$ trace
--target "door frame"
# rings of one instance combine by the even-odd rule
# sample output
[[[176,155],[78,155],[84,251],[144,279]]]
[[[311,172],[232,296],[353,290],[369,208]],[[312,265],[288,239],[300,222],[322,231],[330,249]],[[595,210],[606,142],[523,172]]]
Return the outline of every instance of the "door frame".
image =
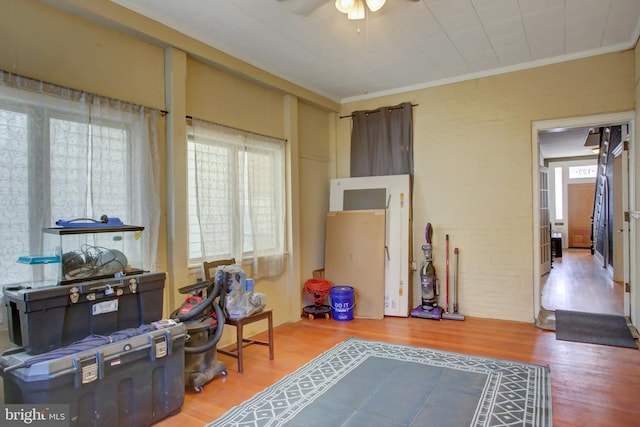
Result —
[[[539,235],[540,217],[539,213],[540,203],[539,193],[540,189],[539,177],[542,160],[539,144],[539,132],[545,130],[565,128],[623,124],[629,124],[629,183],[630,206],[636,206],[634,186],[635,168],[635,146],[634,142],[635,126],[634,121],[635,115],[634,111],[617,113],[539,121],[533,121],[531,138],[532,156],[532,207],[533,219],[532,223],[533,251],[533,278],[534,317],[537,321],[542,309],[541,298],[540,240]],[[630,221],[631,230],[630,235],[629,254],[625,254],[625,260],[635,259],[635,238],[634,221]],[[635,263],[629,266],[631,272],[630,283],[632,296],[635,291],[635,280],[637,272]],[[624,309],[626,316],[630,308],[627,304]],[[638,320],[632,318],[634,325],[638,326]],[[631,307],[631,313],[636,311]]]

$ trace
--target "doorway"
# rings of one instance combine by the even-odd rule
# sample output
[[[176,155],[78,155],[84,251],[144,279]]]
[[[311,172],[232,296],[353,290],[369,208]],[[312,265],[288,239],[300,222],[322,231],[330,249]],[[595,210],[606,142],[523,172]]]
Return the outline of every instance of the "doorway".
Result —
[[[553,312],[546,309],[542,303],[542,286],[544,278],[542,272],[542,261],[540,253],[540,249],[542,242],[538,233],[541,222],[539,211],[542,202],[540,198],[540,180],[539,176],[541,167],[544,166],[544,158],[540,146],[540,132],[560,132],[582,127],[599,127],[609,125],[624,125],[630,136],[633,135],[632,128],[634,116],[633,112],[559,120],[554,120],[534,123],[532,127],[532,149],[533,159],[540,159],[540,163],[534,161],[533,174],[533,186],[534,230],[533,237],[535,247],[533,264],[534,278],[534,306],[536,323],[543,328],[550,318],[555,329],[555,322]],[[624,316],[630,316],[630,286],[624,286]],[[624,247],[623,262],[627,264],[627,271],[632,258],[629,256],[631,244]],[[593,198],[593,191],[589,197],[592,210]],[[570,274],[589,274],[576,271]],[[587,249],[577,249],[575,250],[591,252]],[[627,192],[629,182],[627,177],[626,188]],[[627,276],[625,283],[630,283]],[[583,241],[585,233],[581,233]],[[629,165],[630,169],[633,170],[633,165]],[[590,235],[587,242],[591,243]],[[628,144],[632,147],[632,140]],[[581,279],[576,277],[575,282]],[[580,228],[585,228],[583,223]],[[633,156],[629,156],[632,162]],[[588,226],[590,234],[590,223]]]

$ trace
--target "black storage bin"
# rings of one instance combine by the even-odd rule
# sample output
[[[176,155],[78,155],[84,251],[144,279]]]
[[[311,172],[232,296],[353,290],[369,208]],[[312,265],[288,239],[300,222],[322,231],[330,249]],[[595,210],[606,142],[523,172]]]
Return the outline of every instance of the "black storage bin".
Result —
[[[82,339],[91,334],[106,335],[121,329],[133,328],[156,321],[162,318],[164,288],[166,275],[163,271],[115,278],[97,280],[65,285],[35,287],[31,284],[25,285],[8,286],[4,288],[4,302],[7,312],[9,339],[15,344],[23,347],[26,352],[33,355],[47,352]]]
[[[24,351],[13,354],[6,352],[0,359],[0,364],[5,369],[2,373],[4,388],[5,404],[69,404],[69,426],[146,426],[179,412],[184,402],[184,345],[186,329],[181,322],[174,326],[153,331],[77,353],[37,363],[27,367],[16,368],[33,357]]]

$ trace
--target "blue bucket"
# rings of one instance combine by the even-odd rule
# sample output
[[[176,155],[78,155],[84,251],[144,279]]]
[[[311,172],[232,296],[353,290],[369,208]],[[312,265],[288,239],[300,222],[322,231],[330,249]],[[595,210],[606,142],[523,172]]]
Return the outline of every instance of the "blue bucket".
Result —
[[[338,321],[349,321],[353,319],[353,313],[355,302],[355,297],[354,288],[351,286],[335,286],[330,289],[330,294],[334,319]]]

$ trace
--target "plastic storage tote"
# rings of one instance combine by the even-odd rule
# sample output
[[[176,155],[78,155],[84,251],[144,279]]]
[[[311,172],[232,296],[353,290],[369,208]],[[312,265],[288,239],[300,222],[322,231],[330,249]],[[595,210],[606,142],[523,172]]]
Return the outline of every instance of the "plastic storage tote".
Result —
[[[149,332],[109,344],[30,365],[29,360],[33,356],[23,352],[12,354],[5,353],[0,358],[4,387],[5,404],[69,404],[70,425],[75,427],[96,426],[148,426],[179,411],[184,402],[184,343],[187,329],[180,323],[174,326]]]
[[[4,288],[4,302],[7,312],[9,339],[15,344],[21,346],[30,354],[37,354],[47,352],[82,339],[91,334],[106,335],[121,329],[133,328],[156,321],[162,318],[164,288],[166,275],[163,271],[115,278],[90,281],[65,285],[54,285],[35,287],[30,284],[8,286]]]

